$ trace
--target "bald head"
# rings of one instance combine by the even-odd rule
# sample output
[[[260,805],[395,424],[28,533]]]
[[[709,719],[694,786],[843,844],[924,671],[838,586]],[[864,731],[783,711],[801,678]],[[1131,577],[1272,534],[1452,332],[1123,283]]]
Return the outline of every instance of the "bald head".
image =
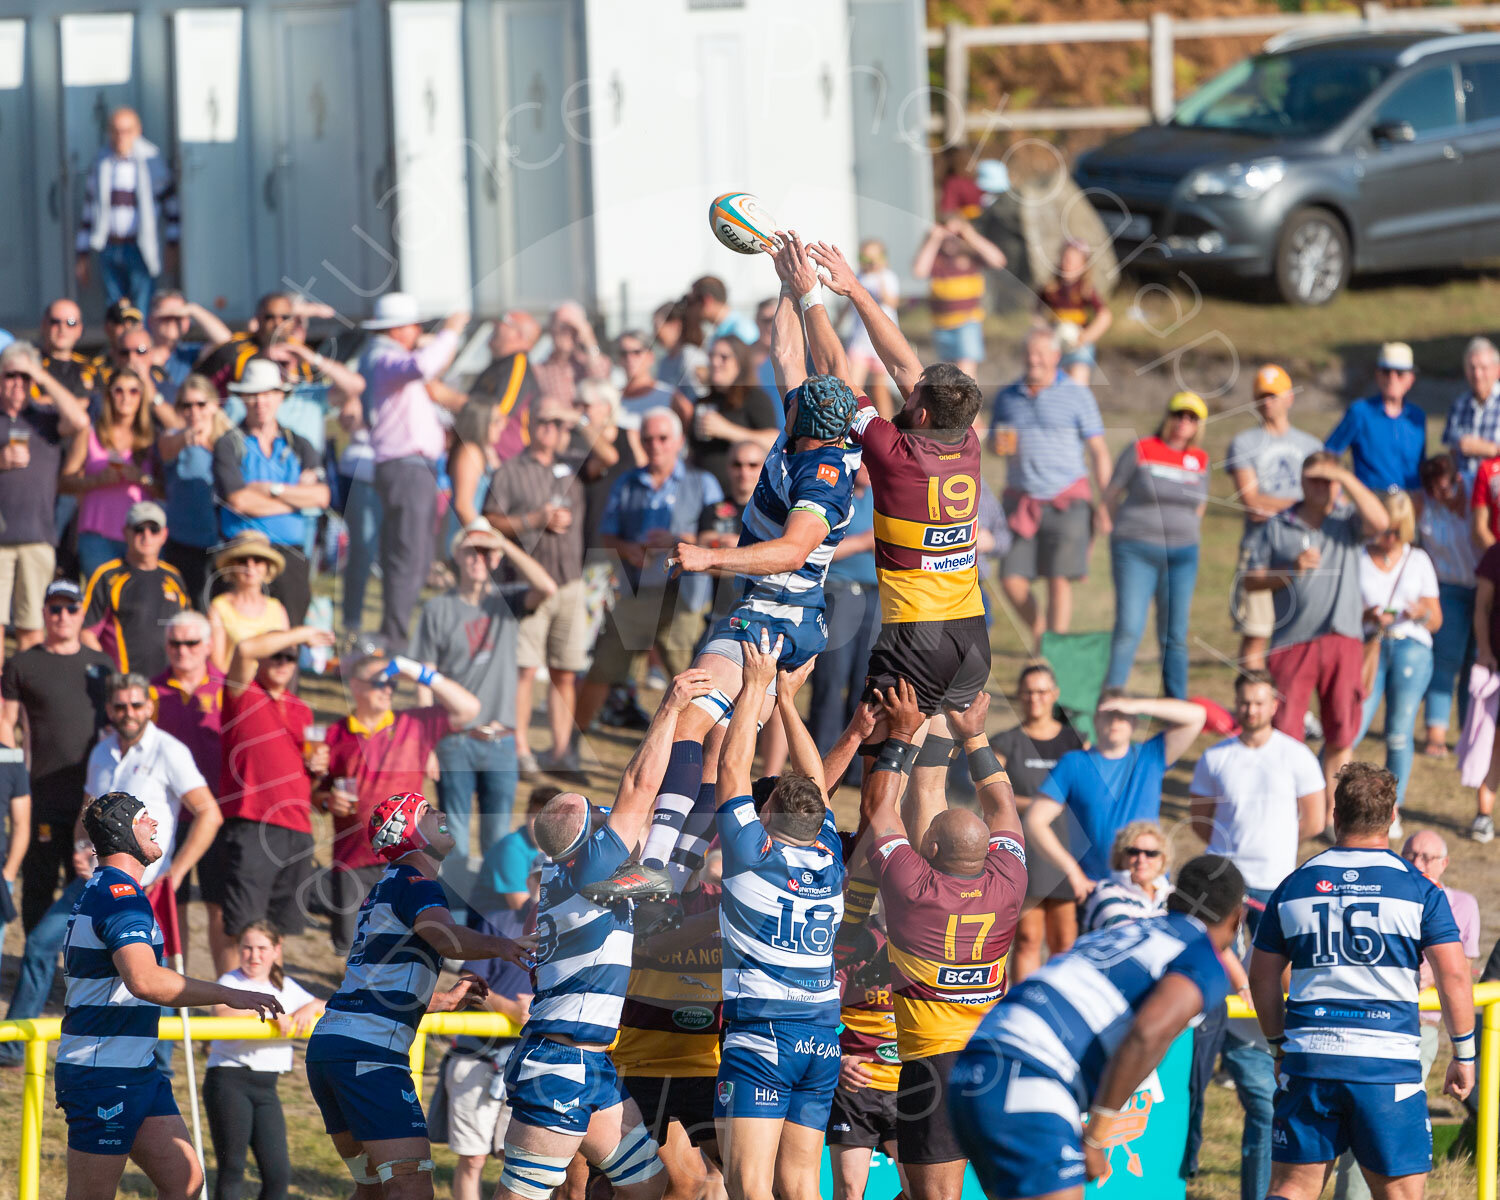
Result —
[[[1440,882],[1448,864],[1448,849],[1443,838],[1435,832],[1428,830],[1416,832],[1406,840],[1400,855],[1435,883]]]
[[[990,833],[987,825],[978,814],[963,808],[951,808],[937,814],[924,836],[923,854],[934,867],[947,873],[970,875],[977,874],[982,870],[988,847]]]
[[[547,802],[535,819],[533,832],[538,848],[549,858],[555,860],[577,840],[589,813],[589,801],[579,793],[562,793]]]
[[[519,309],[507,312],[494,326],[489,343],[491,354],[496,357],[507,357],[513,353],[529,352],[542,335],[540,325],[532,315]]]

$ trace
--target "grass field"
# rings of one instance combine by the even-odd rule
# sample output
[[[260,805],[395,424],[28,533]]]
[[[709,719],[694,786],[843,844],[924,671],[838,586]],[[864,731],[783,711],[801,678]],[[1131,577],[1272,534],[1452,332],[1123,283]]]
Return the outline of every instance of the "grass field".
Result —
[[[1195,598],[1191,643],[1191,691],[1229,704],[1232,675],[1225,662],[1238,645],[1227,616],[1230,576],[1240,532],[1240,516],[1227,497],[1227,481],[1220,471],[1215,479],[1216,501],[1211,504],[1203,528],[1203,560]],[[1408,831],[1433,827],[1448,839],[1453,862],[1445,882],[1478,895],[1485,927],[1484,952],[1500,927],[1500,890],[1484,883],[1500,854],[1500,845],[1479,848],[1463,837],[1473,811],[1471,794],[1459,787],[1454,760],[1436,761],[1417,756],[1405,817]],[[291,1141],[295,1196],[323,1200],[348,1195],[348,1177],[324,1135],[299,1068],[281,1082]],[[1231,1091],[1210,1088],[1201,1174],[1187,1188],[1192,1200],[1230,1200],[1238,1195],[1240,1109]],[[342,967],[329,951],[325,930],[318,928],[287,942],[288,972],[324,996],[336,986]],[[0,1072],[0,1200],[15,1196],[21,1079],[18,1072]],[[1094,547],[1090,585],[1078,588],[1075,630],[1109,629],[1113,621],[1107,545]],[[1162,810],[1179,858],[1196,852],[1199,844],[1186,829],[1187,790],[1194,762],[1206,739],[1170,772]],[[998,607],[992,635],[995,653],[992,691],[1010,693],[1026,653],[1007,610]],[[590,778],[593,793],[609,793],[631,745],[627,739],[608,733],[587,739],[584,760],[599,765]],[[64,1127],[60,1112],[51,1107],[50,1081],[42,1163],[42,1196],[62,1196],[65,1182]],[[1446,1200],[1474,1195],[1476,1181],[1471,1160],[1440,1164],[1427,1194]],[[340,687],[336,680],[308,680],[307,692],[324,720],[342,715]],[[1156,694],[1159,667],[1152,634],[1147,635],[1132,683],[1142,694]],[[1219,462],[1230,437],[1254,417],[1245,412],[1210,423],[1206,446]],[[206,972],[206,942],[199,908],[193,905],[190,941],[195,974]],[[436,1147],[438,1195],[448,1195],[453,1158],[446,1147]],[[3,944],[11,966],[1,990],[8,995],[21,937],[13,924]],[[152,1195],[148,1182],[131,1167],[121,1189],[129,1195]],[[1298,417],[1312,432],[1325,433],[1337,416],[1327,412]],[[1132,436],[1129,417],[1112,417],[1111,441],[1120,446]],[[1014,723],[1007,701],[992,704],[992,728],[997,731]],[[841,816],[849,820],[858,799],[847,788],[837,797]],[[1383,762],[1384,748],[1374,734],[1359,756]],[[1440,1085],[1446,1050],[1429,1083],[1434,1094]],[[178,1095],[186,1113],[186,1096],[178,1054]],[[441,1053],[432,1046],[427,1062],[434,1067]],[[492,1187],[498,1171],[491,1165],[485,1186]],[[999,463],[986,464],[997,482]],[[1142,420],[1137,435],[1150,427]]]

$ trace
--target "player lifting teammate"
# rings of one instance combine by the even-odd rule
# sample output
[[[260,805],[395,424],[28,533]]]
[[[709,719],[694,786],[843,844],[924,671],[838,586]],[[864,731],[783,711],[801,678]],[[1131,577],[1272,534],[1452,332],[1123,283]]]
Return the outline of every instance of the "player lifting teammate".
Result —
[[[897,809],[907,766],[917,751],[910,741],[925,721],[911,684],[903,679],[883,697],[890,733],[863,787],[862,808],[873,839],[867,851],[886,917],[901,1068],[896,1125],[898,1152],[912,1200],[959,1200],[967,1160],[949,1118],[949,1082],[954,1062],[976,1027],[1004,991],[1005,963],[1025,898],[1027,875],[1020,820],[1010,783],[984,733],[989,699],[983,692],[966,711],[949,710],[947,723],[962,737],[983,817],[960,807],[939,812],[914,845]]]
[[[794,234],[784,234],[774,260],[783,285],[773,322],[772,357],[779,387],[787,401],[787,433],[768,453],[736,547],[710,548],[680,542],[674,556],[680,571],[743,576],[745,590],[735,609],[715,626],[693,665],[711,674],[714,689],[682,716],[666,779],[639,863],[632,862],[614,878],[589,888],[595,900],[640,899],[677,892],[700,863],[711,833],[718,754],[725,724],[743,694],[741,646],[747,637],[766,629],[782,646],[780,666],[796,670],[811,660],[827,643],[823,587],[827,569],[847,527],[860,455],[844,441],[859,401],[847,382],[847,359],[822,302],[817,277]],[[771,699],[756,694],[751,705],[758,721],[769,715]],[[821,374],[807,375],[807,354]]]

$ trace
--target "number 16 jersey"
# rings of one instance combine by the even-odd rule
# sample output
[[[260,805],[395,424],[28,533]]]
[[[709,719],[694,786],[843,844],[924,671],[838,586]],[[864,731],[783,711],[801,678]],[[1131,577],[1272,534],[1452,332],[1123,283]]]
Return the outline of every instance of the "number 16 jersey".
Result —
[[[1291,1076],[1362,1083],[1420,1083],[1419,971],[1422,954],[1429,946],[1461,940],[1450,906],[1441,889],[1399,856],[1386,850],[1336,847],[1316,856],[1286,878],[1271,895],[1255,941],[1256,948],[1289,959],[1291,975],[1285,1022],[1285,1070]]]
[[[834,977],[832,958],[833,940],[843,916],[844,861],[832,812],[826,810],[823,825],[812,846],[795,846],[773,840],[757,815],[751,795],[726,800],[717,810],[717,825],[724,858],[721,906],[723,1013],[725,1023],[782,1020],[836,1028],[840,1021],[840,991]]]

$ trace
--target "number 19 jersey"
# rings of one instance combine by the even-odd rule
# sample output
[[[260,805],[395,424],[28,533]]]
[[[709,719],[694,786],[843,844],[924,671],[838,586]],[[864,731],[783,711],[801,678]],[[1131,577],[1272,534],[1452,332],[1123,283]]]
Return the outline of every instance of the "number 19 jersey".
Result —
[[[1461,940],[1448,901],[1440,889],[1401,857],[1386,850],[1336,847],[1316,856],[1286,878],[1271,896],[1255,940],[1256,949],[1288,958],[1292,970],[1286,1013],[1285,1071],[1292,1076],[1363,1083],[1415,1083],[1421,1080],[1418,996],[1421,955],[1429,946]]]
[[[720,921],[722,940],[724,1022],[787,1020],[833,1028],[840,1023],[840,995],[832,964],[833,940],[843,916],[844,863],[837,828],[829,811],[814,844],[803,847],[773,841],[758,817],[751,797],[745,794],[723,803],[716,814],[724,861]]]

